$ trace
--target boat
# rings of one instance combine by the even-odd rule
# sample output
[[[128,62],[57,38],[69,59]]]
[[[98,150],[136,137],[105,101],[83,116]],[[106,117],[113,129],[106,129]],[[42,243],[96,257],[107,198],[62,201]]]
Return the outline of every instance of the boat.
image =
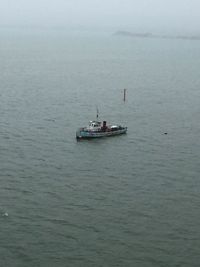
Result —
[[[114,136],[124,134],[127,132],[127,127],[119,125],[107,125],[107,122],[105,121],[101,122],[97,120],[92,120],[94,121],[90,121],[88,126],[80,128],[76,131],[76,138],[77,140],[84,139],[88,139],[97,138]]]

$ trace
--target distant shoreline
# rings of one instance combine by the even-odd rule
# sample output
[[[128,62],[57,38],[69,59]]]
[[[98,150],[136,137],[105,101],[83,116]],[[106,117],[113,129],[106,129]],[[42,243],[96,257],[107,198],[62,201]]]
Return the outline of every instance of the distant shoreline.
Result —
[[[116,36],[130,37],[137,38],[150,38],[169,39],[173,39],[190,40],[200,40],[200,35],[191,35],[193,36],[185,35],[157,35],[150,33],[134,33],[127,31],[117,31],[113,34]]]

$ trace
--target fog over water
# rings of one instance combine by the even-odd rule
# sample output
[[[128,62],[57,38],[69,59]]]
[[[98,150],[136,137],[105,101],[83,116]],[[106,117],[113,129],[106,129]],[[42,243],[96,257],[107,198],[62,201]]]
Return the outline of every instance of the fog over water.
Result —
[[[199,18],[200,2],[197,0],[170,0],[166,1],[162,0],[127,0],[123,1],[119,0],[84,0],[70,0],[66,1],[62,0],[54,0],[50,1],[44,0],[20,0],[16,1],[12,0],[0,0],[0,25],[3,26],[33,26],[66,27],[105,28],[107,27],[119,29],[132,29],[136,31],[171,32],[199,34],[200,16]]]

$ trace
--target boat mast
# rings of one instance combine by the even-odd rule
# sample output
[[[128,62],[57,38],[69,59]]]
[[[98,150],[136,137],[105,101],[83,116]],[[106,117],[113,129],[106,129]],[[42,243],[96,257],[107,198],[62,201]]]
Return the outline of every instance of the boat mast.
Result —
[[[96,116],[97,121],[99,116],[99,111],[97,106],[96,108],[97,113]]]

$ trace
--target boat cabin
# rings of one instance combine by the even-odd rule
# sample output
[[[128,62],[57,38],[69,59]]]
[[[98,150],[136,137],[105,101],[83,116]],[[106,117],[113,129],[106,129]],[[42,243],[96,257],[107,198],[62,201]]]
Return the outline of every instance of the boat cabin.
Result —
[[[102,121],[104,122],[102,123],[98,121],[90,121],[89,123],[88,130],[93,131],[106,131],[108,128],[106,124],[106,121]]]
[[[96,129],[101,127],[101,122],[95,121],[90,121],[89,124],[89,128],[93,128]]]
[[[121,126],[120,126],[115,125],[111,126],[111,131],[116,131],[121,129]]]

